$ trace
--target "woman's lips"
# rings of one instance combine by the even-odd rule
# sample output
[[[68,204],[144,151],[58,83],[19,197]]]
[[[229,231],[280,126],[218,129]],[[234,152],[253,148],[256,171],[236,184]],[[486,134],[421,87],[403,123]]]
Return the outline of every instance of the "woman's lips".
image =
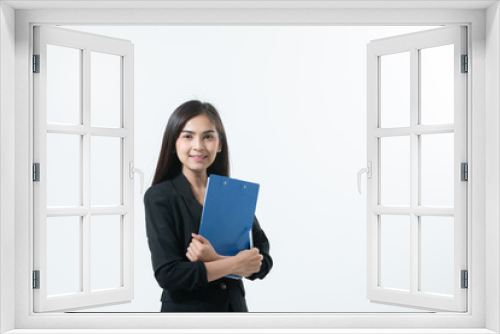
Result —
[[[205,156],[191,156],[192,159],[196,162],[203,162],[203,160],[207,157]]]

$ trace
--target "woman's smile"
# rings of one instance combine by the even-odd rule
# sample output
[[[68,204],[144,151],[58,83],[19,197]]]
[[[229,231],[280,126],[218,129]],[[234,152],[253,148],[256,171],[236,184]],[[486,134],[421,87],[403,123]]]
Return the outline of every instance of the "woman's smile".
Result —
[[[203,162],[206,158],[208,156],[200,155],[191,155],[190,158],[191,158],[196,162]]]

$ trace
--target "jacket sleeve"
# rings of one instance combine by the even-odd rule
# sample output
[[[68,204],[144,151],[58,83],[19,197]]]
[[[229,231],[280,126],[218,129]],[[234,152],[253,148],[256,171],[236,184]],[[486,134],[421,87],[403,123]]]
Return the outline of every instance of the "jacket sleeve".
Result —
[[[151,252],[152,262],[155,277],[160,286],[164,289],[174,290],[195,291],[205,290],[208,285],[206,268],[203,262],[189,262],[185,256],[186,251],[180,235],[176,226],[183,223],[180,217],[175,217],[174,212],[171,210],[172,204],[164,190],[154,187],[150,187],[144,196],[146,227],[149,247]]]
[[[270,245],[268,239],[266,235],[260,226],[259,222],[255,217],[253,225],[252,234],[254,246],[259,249],[260,253],[263,257],[262,265],[261,266],[260,271],[248,277],[248,279],[252,280],[259,279],[263,279],[270,271],[273,266],[273,261],[269,253],[270,249]]]

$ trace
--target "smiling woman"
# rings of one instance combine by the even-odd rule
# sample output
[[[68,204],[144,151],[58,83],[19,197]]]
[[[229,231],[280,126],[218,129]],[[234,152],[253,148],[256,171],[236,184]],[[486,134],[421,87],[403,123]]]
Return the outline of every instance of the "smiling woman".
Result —
[[[192,172],[201,169],[208,170],[209,174],[229,176],[229,152],[225,130],[217,110],[210,104],[197,101],[189,101],[179,106],[169,119],[164,133],[155,175],[152,184],[154,185],[160,182],[178,175],[181,172],[189,173],[186,169],[192,168]],[[207,153],[207,155],[193,155],[199,152]]]
[[[252,230],[255,248],[241,251],[237,255],[228,257],[217,254],[208,240],[197,234],[200,228],[201,219],[208,179],[211,174],[229,176],[229,157],[226,133],[218,112],[211,104],[194,101],[188,101],[177,108],[170,117],[165,131],[153,185],[149,188],[144,197],[148,241],[151,252],[155,277],[163,291],[161,299],[162,303],[161,312],[248,312],[242,280],[226,279],[227,275],[243,276],[252,280],[264,278],[272,267],[272,260],[269,254],[269,243],[256,218]]]

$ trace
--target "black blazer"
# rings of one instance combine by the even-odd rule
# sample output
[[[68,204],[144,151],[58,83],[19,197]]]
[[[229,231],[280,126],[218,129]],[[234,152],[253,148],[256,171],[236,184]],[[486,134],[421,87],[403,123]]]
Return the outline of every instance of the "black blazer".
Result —
[[[152,263],[156,280],[163,289],[162,298],[162,311],[173,312],[219,312],[230,311],[247,312],[245,293],[242,281],[228,278],[222,278],[212,282],[207,282],[207,275],[205,266],[203,262],[190,262],[185,255],[192,238],[191,233],[198,233],[200,224],[203,207],[196,199],[187,180],[181,172],[176,178],[161,182],[149,188],[144,196],[147,236],[152,258]],[[261,270],[249,277],[250,280],[261,279],[265,277],[272,267],[273,262],[269,252],[269,241],[256,218],[253,225],[253,235],[254,247],[258,248],[263,256]]]

